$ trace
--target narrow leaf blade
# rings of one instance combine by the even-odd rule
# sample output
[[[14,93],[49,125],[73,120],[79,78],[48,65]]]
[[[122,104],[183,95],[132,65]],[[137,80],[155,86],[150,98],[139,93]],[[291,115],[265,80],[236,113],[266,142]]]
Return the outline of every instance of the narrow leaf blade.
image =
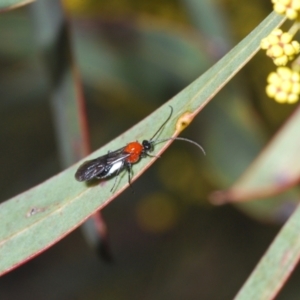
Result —
[[[121,179],[118,190],[113,196],[110,191],[112,183],[110,181],[102,182],[98,185],[91,187],[75,181],[74,174],[80,162],[42,184],[0,205],[0,275],[5,273],[52,245],[78,226],[97,210],[106,205],[128,185],[126,175]],[[272,13],[248,36],[214,66],[198,79],[163,106],[134,127],[91,155],[92,158],[105,154],[110,150],[117,149],[123,146],[130,141],[150,138],[155,131],[152,124],[162,124],[169,112],[167,105],[172,105],[174,113],[161,134],[160,138],[170,137],[179,133],[176,129],[178,118],[187,112],[193,117],[203,108],[224,85],[239,71],[258,50],[260,41],[264,37],[273,29],[281,24],[284,19],[276,14]],[[133,181],[147,168],[153,163],[155,159],[146,158],[133,168],[136,175]],[[155,154],[159,155],[167,146],[163,145],[157,145]]]

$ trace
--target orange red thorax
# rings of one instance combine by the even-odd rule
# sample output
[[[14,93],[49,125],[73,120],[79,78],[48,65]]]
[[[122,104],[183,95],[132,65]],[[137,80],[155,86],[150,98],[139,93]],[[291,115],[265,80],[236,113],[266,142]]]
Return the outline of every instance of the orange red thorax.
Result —
[[[124,148],[124,152],[130,154],[126,159],[127,162],[130,163],[135,163],[139,160],[144,149],[143,145],[138,142],[131,142]]]

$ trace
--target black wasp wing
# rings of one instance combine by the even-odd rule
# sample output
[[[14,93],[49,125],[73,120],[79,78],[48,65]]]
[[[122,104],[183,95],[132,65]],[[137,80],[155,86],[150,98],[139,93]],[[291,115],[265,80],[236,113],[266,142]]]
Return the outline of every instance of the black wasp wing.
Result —
[[[124,148],[123,146],[122,148],[99,157],[98,158],[86,161],[81,165],[80,165],[75,174],[75,176],[76,180],[81,181],[86,181],[90,180],[99,176],[101,177],[101,173],[106,173],[107,170],[108,172],[113,165],[113,164],[121,160],[124,160],[129,154],[123,152]]]
[[[75,174],[75,176],[76,180],[81,181],[87,181],[92,179],[95,177],[105,169],[106,163],[105,155],[96,159],[89,160],[84,162],[77,170]]]

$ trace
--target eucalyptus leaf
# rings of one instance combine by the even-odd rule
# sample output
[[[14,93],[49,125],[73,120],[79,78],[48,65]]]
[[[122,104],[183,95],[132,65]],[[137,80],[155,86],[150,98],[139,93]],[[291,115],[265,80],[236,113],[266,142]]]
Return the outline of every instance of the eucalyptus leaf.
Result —
[[[124,189],[128,186],[126,175],[122,177],[115,193],[111,194],[112,181],[106,181],[93,186],[89,186],[83,183],[78,183],[74,178],[74,173],[82,161],[32,189],[5,202],[0,205],[0,275],[5,273],[49,247],[80,225],[92,214],[106,205]],[[135,126],[102,148],[90,155],[89,159],[105,154],[110,150],[118,149],[130,141],[150,138],[158,128],[152,124],[162,124],[169,112],[169,104],[174,110],[172,117],[165,127],[159,138],[164,138],[179,134],[180,128],[176,127],[177,122],[181,116],[186,115],[190,117],[188,121],[201,111],[204,107],[214,96],[251,58],[259,49],[260,40],[283,22],[285,18],[272,13],[254,30],[242,41],[209,70],[152,114]],[[154,162],[156,158],[146,158],[132,168],[135,174],[133,181],[139,176]],[[159,144],[155,148],[155,154],[159,155],[168,145]]]

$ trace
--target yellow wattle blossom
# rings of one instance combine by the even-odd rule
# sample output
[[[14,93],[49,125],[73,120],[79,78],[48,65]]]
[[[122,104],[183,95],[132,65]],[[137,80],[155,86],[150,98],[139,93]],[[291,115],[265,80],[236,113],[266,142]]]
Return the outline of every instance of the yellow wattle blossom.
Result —
[[[300,44],[296,41],[292,40],[293,36],[288,32],[284,32],[280,29],[276,29],[267,37],[261,40],[261,48],[267,50],[266,54],[273,59],[274,64],[278,66],[282,66],[286,65],[288,61],[293,59],[295,55],[300,52]]]
[[[298,72],[294,71],[289,68],[285,67],[279,67],[276,72],[270,73],[267,79],[268,84],[266,88],[266,92],[269,97],[280,103],[285,103],[292,104],[298,101],[300,92],[300,75]]]
[[[274,11],[280,14],[286,15],[289,19],[293,20],[297,18],[300,10],[300,0],[272,0],[273,6]]]

